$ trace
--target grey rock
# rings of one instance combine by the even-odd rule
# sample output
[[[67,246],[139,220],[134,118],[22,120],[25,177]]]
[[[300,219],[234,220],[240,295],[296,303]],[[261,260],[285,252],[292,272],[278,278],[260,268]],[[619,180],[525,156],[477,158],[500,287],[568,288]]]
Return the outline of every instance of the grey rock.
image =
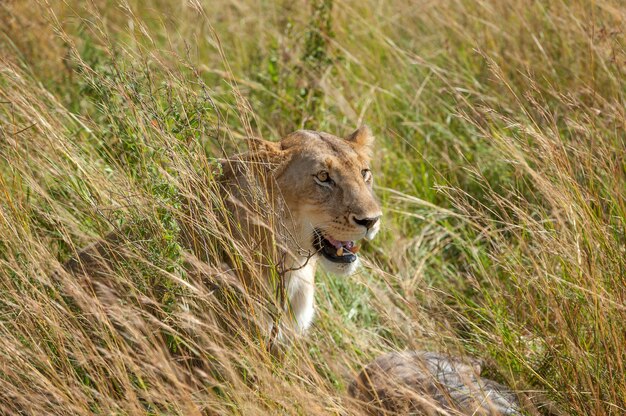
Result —
[[[355,398],[364,403],[370,413],[377,415],[409,414],[426,415],[521,415],[520,405],[515,394],[508,388],[492,380],[480,377],[481,364],[478,360],[458,358],[439,353],[420,351],[405,351],[384,354],[367,365],[349,387],[349,393]]]

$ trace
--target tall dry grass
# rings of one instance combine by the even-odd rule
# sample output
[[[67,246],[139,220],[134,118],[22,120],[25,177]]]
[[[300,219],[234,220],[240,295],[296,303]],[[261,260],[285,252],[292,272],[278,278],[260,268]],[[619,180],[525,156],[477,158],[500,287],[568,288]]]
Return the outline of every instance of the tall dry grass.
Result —
[[[616,1],[520,1],[365,2],[318,0],[311,2],[192,1],[184,3],[162,0],[147,6],[141,2],[5,3],[1,5],[0,134],[0,409],[7,414],[354,414],[360,410],[346,394],[346,386],[362,365],[383,351],[416,348],[475,355],[487,361],[487,374],[519,391],[529,414],[623,414],[626,407],[624,303],[626,198],[624,148],[624,8]],[[244,265],[252,256],[249,248],[237,243],[216,218],[223,207],[215,190],[216,159],[244,149],[246,138],[255,135],[275,139],[301,126],[343,134],[366,121],[378,135],[375,169],[378,191],[386,208],[382,235],[365,249],[365,269],[349,279],[318,275],[318,317],[309,337],[298,339],[279,361],[267,353],[264,335],[251,331],[233,339],[218,321],[228,303],[216,297],[214,283],[185,272],[187,252],[181,244],[183,201],[197,201],[190,228],[205,239],[208,259],[227,249]],[[124,259],[102,282],[80,279],[59,267],[82,247],[114,230],[123,230]],[[209,261],[198,263],[215,279],[229,279]],[[250,299],[246,307],[273,308]]]

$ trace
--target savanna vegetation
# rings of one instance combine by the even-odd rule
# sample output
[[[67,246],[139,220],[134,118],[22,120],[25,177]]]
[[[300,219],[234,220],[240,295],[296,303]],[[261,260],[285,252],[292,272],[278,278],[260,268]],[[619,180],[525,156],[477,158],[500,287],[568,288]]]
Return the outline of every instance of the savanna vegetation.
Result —
[[[485,361],[487,375],[517,390],[528,414],[626,415],[626,9],[621,1],[345,0],[254,1],[250,0],[6,1],[0,2],[0,413],[44,415],[357,414],[360,407],[347,395],[347,386],[364,364],[383,352],[412,348],[475,356]],[[365,122],[377,136],[373,171],[385,214],[382,233],[362,249],[365,265],[357,275],[345,279],[319,273],[316,296],[318,313],[313,329],[278,360],[268,353],[261,335],[252,332],[233,341],[207,318],[217,305],[211,287],[185,273],[177,212],[184,197],[214,202],[197,206],[197,232],[211,233],[218,244],[232,244],[227,231],[215,225],[217,159],[244,149],[249,136],[275,140],[296,129],[305,128],[346,135]],[[61,268],[80,248],[116,229],[129,230],[126,239],[134,259],[120,267],[104,297]]]

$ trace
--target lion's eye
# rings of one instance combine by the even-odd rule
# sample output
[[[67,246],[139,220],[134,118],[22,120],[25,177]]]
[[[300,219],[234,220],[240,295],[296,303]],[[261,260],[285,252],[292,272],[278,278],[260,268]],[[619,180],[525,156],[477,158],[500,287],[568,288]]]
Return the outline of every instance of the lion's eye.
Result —
[[[314,175],[314,177],[315,181],[319,184],[323,186],[330,186],[334,183],[330,177],[328,172],[326,171],[321,171]]]
[[[361,172],[362,175],[365,182],[370,182],[372,178],[372,174],[370,170],[368,169],[363,169]]]
[[[321,171],[316,174],[316,178],[322,182],[328,182],[330,178],[328,172],[324,171]]]

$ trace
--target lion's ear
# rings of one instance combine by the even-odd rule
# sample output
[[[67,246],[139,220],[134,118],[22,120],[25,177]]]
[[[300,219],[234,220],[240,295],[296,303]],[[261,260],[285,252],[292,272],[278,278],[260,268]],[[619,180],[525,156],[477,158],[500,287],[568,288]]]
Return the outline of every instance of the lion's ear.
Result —
[[[373,143],[374,138],[369,128],[364,124],[351,134],[345,138],[349,142],[350,142],[358,149],[363,149],[369,151]]]
[[[259,138],[250,138],[248,141],[249,152],[256,154],[279,155],[282,153],[281,144],[276,142],[267,141]]]

